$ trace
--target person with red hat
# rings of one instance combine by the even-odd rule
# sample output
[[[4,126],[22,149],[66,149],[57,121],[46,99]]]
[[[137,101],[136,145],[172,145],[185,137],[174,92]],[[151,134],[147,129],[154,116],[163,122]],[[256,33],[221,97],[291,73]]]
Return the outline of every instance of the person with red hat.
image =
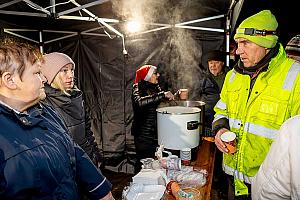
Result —
[[[174,95],[169,91],[166,92],[162,91],[158,83],[158,78],[160,75],[157,71],[157,67],[150,65],[143,65],[136,70],[136,74],[134,83],[132,91],[132,102],[134,115],[132,127],[131,131],[134,136],[135,147],[138,161],[143,158],[154,157],[155,151],[158,144],[157,141],[156,111],[159,104],[164,100],[174,100]],[[136,170],[137,171],[141,168],[140,164],[138,164]]]

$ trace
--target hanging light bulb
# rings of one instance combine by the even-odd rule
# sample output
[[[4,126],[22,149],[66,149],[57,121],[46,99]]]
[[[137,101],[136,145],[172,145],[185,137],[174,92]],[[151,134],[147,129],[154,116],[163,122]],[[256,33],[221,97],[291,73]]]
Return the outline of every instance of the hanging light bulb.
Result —
[[[137,21],[129,21],[127,22],[127,26],[126,26],[128,31],[131,33],[133,33],[137,32],[141,30],[141,24]]]

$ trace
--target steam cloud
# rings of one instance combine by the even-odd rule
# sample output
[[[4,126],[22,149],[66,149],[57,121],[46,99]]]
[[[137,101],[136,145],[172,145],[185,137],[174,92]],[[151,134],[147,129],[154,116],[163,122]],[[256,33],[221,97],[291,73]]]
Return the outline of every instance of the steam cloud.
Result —
[[[164,63],[165,71],[169,76],[173,91],[174,92],[180,88],[194,88],[198,78],[201,78],[199,67],[201,63],[202,52],[202,48],[199,41],[197,41],[194,32],[190,30],[172,27],[172,28],[155,32],[151,35],[156,35],[160,34],[160,46],[145,61],[155,60]],[[149,23],[155,23],[174,24],[192,20],[199,18],[199,16],[205,15],[206,9],[202,9],[201,1],[189,0],[181,1],[183,0],[113,0],[112,3],[115,14],[124,19],[136,19],[144,24]],[[139,49],[151,48],[144,45],[153,45],[153,43],[136,42],[135,45]],[[157,27],[147,27],[147,30]],[[156,63],[147,63],[150,64],[158,64]]]

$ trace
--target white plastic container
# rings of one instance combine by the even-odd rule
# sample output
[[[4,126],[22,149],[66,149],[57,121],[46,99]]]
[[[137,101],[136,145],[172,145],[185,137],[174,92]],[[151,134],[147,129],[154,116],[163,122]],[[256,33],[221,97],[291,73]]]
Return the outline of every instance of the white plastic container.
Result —
[[[175,150],[180,150],[186,148],[194,148],[199,145],[200,135],[199,131],[200,119],[200,115],[201,109],[199,108],[193,107],[175,106],[170,107],[163,107],[157,109],[157,116],[158,138],[158,143],[159,145],[163,144],[165,148]]]
[[[132,184],[131,186],[124,191],[123,192],[123,196],[125,196],[125,200],[159,200],[163,199],[166,187],[162,185],[148,185],[136,184]]]

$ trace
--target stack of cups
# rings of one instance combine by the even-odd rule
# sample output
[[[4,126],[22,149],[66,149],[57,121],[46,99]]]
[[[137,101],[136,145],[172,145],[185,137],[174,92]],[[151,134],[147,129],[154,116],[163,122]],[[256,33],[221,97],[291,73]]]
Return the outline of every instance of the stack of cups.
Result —
[[[166,169],[181,170],[181,166],[182,162],[180,158],[177,157],[179,156],[173,155],[172,155],[165,158],[160,159],[161,166]]]
[[[182,164],[187,166],[190,165],[191,161],[191,148],[184,148],[180,150],[180,156]]]

